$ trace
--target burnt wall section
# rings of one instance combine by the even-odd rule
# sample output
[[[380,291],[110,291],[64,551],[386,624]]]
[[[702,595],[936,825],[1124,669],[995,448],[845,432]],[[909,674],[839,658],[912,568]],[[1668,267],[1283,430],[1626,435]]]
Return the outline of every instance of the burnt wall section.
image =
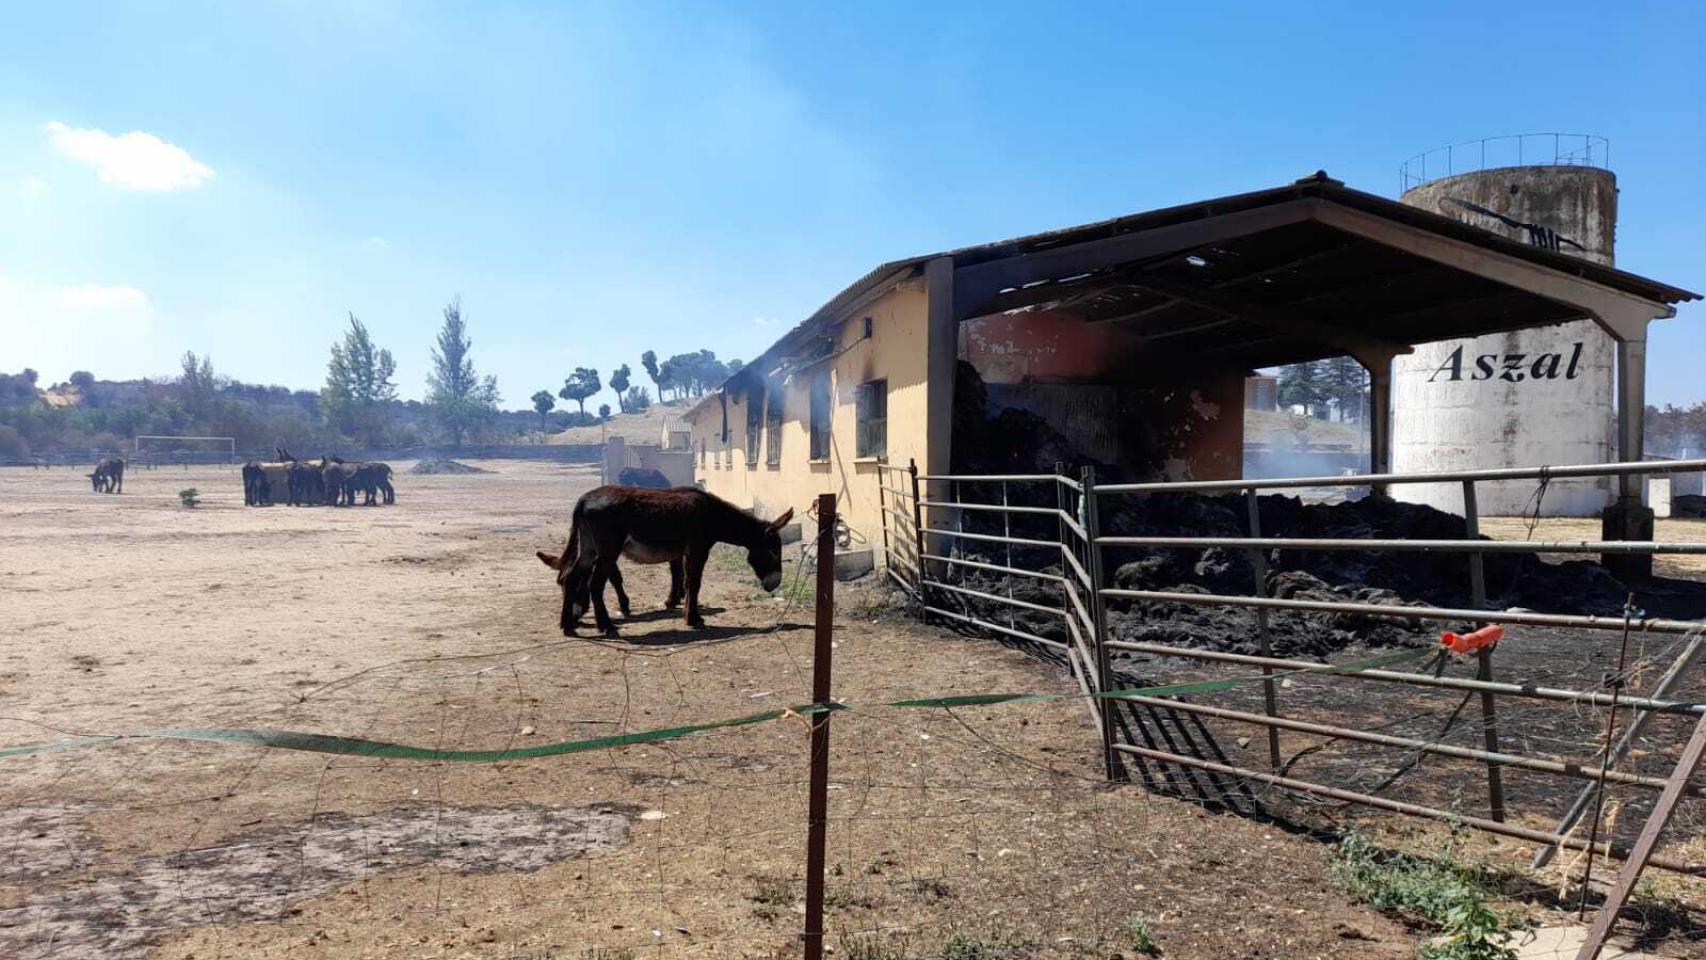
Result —
[[[1061,462],[1072,472],[1093,464],[1104,481],[1237,479],[1241,474],[1243,445],[1243,370],[1205,377],[1188,384],[1135,382],[1124,380],[987,382],[978,367],[962,359],[956,379],[953,473],[1049,473]]]

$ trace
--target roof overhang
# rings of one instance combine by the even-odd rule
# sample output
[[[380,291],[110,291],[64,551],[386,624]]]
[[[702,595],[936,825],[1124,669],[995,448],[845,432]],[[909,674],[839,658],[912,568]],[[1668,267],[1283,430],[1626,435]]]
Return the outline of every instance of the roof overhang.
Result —
[[[1230,197],[955,253],[955,315],[962,320],[997,314],[1044,313],[1118,327],[1142,339],[1144,365],[1258,367],[1346,354],[1370,361],[1409,351],[1413,344],[1543,326],[1590,317],[1620,340],[1642,340],[1648,320],[1674,316],[1673,304],[1699,295],[1581,259],[1531,246],[1437,214],[1352,190],[1320,174],[1282,189]]]
[[[1413,344],[1537,327],[1590,317],[1622,341],[1642,339],[1649,320],[1675,316],[1674,305],[1700,295],[1591,261],[1530,245],[1446,216],[1359,191],[1319,173],[1284,187],[1172,207],[1040,234],[885,263],[851,285],[759,356],[737,378],[770,375],[810,352],[811,342],[898,283],[917,276],[931,259],[952,258],[954,316],[961,321],[997,314],[1042,313],[1120,327],[1143,338],[1137,365],[1260,367],[1346,354],[1372,360],[1408,351]]]

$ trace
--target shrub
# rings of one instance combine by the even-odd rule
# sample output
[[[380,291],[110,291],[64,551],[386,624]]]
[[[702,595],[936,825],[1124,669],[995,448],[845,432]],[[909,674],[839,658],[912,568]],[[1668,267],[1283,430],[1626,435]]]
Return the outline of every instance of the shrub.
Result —
[[[198,506],[200,502],[198,488],[184,488],[178,492],[179,499],[184,507],[191,508]]]
[[[1384,911],[1416,915],[1442,927],[1448,935],[1443,942],[1428,945],[1418,954],[1418,960],[1515,960],[1517,954],[1509,945],[1511,925],[1486,905],[1490,897],[1484,871],[1457,863],[1378,850],[1358,833],[1347,834],[1332,851],[1332,876],[1337,883],[1358,899]]]
[[[0,459],[27,459],[30,455],[31,447],[17,429],[8,425],[0,425]]]
[[[1149,956],[1158,956],[1161,951],[1155,940],[1148,919],[1139,913],[1128,918],[1126,922],[1126,927],[1130,940],[1132,949],[1137,953]]]

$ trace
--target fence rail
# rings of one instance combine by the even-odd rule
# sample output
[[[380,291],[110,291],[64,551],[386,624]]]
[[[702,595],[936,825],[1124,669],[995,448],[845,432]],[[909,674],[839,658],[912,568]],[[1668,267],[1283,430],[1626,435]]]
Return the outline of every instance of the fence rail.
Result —
[[[1706,621],[1656,618],[1630,608],[1620,617],[1489,609],[1484,558],[1490,555],[1704,556],[1706,543],[1617,540],[1492,540],[1480,538],[1476,488],[1482,482],[1626,477],[1706,471],[1706,459],[1253,480],[1101,483],[1090,468],[1079,474],[921,474],[915,465],[883,465],[880,474],[885,553],[922,615],[1060,652],[1089,701],[1111,776],[1124,777],[1123,759],[1167,765],[1470,827],[1559,848],[1625,855],[1628,850],[1578,838],[1572,830],[1588,795],[1612,785],[1651,791],[1673,786],[1688,798],[1706,795],[1706,788],[1688,785],[1682,764],[1667,777],[1617,770],[1614,765],[1633,745],[1633,732],[1583,758],[1539,756],[1502,743],[1498,707],[1501,699],[1600,710],[1628,718],[1632,732],[1653,715],[1706,716],[1706,704],[1666,696],[1706,632]],[[1301,614],[1575,629],[1693,637],[1650,697],[1621,689],[1627,677],[1613,676],[1598,690],[1499,681],[1494,674],[1494,645],[1473,652],[1474,677],[1444,676],[1445,651],[1430,668],[1341,670],[1329,664],[1275,656],[1270,645],[1270,617]],[[1264,536],[1259,493],[1314,487],[1370,487],[1444,483],[1463,488],[1464,536],[1453,538]],[[1460,607],[1269,596],[1267,564],[1280,550],[1292,555],[1353,551],[1375,554],[1425,553],[1462,555],[1470,605]],[[1484,765],[1486,816],[1469,816],[1322,783],[1294,773],[1281,759],[1281,735],[1437,756]],[[1462,693],[1459,710],[1478,702],[1479,745],[1466,746],[1370,728],[1282,714],[1281,672]],[[1249,594],[1130,589],[1108,583],[1104,567],[1107,550],[1236,551],[1248,557],[1252,573]],[[1206,704],[1186,697],[1106,696],[1123,685],[1110,657],[1140,653],[1176,664],[1200,663],[1260,668],[1261,711]],[[1249,610],[1257,654],[1114,639],[1108,629],[1110,603],[1120,607],[1122,617],[1143,615],[1132,603],[1162,603]],[[1180,494],[1239,496],[1247,527],[1244,536],[1165,536],[1109,528],[1099,518],[1124,498]],[[1268,769],[1253,769],[1194,751],[1180,739],[1135,738],[1127,711],[1142,709],[1266,730]],[[1508,824],[1502,777],[1507,769],[1586,782],[1576,806],[1552,832]],[[1706,872],[1706,866],[1648,856],[1650,865],[1692,873]]]

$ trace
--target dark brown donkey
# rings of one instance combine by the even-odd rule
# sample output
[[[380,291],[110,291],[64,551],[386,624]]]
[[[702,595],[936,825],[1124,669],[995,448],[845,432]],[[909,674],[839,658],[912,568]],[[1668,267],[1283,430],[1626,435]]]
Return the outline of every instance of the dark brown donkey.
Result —
[[[697,602],[703,571],[711,549],[719,541],[747,548],[747,561],[765,589],[773,592],[782,582],[780,529],[792,519],[792,510],[767,523],[713,495],[694,488],[654,489],[603,485],[584,495],[575,505],[569,543],[560,557],[538,551],[538,558],[555,571],[564,596],[560,622],[564,635],[571,635],[590,601],[598,628],[606,635],[617,634],[604,603],[603,590],[607,581],[616,588],[623,615],[629,611],[617,566],[619,556],[640,563],[670,563],[671,587],[667,607],[686,600],[686,622],[693,627],[705,626]]]
[[[93,492],[121,493],[126,461],[120,457],[101,457],[95,466],[94,471],[88,475],[92,482]]]

